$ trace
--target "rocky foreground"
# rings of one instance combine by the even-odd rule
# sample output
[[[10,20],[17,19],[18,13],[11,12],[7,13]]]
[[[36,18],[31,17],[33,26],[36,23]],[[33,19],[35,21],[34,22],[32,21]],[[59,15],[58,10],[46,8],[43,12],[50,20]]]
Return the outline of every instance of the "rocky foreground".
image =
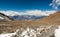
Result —
[[[54,37],[54,32],[56,28],[57,30],[58,26],[56,25],[50,25],[46,26],[42,25],[44,26],[37,26],[33,28],[25,27],[27,28],[18,28],[15,32],[11,33],[7,33],[5,32],[0,34],[0,37]]]

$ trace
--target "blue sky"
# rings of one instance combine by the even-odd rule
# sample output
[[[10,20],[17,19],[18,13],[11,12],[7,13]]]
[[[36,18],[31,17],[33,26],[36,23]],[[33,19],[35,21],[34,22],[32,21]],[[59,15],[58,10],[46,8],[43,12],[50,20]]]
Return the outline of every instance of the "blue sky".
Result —
[[[0,10],[11,10],[18,11],[31,10],[37,10],[35,9],[40,10],[55,10],[50,6],[48,5],[53,1],[51,0],[0,0]]]
[[[56,3],[55,1],[54,2],[52,2],[53,0],[0,0],[0,12],[5,14],[9,16],[12,16],[17,14],[17,15],[38,15],[38,16],[42,16],[42,15],[47,16],[56,12],[57,11],[54,8],[56,8],[56,9],[59,10],[59,9],[57,9],[58,7],[56,4],[60,3],[60,1],[58,1],[58,3]],[[54,6],[54,8],[51,7]],[[51,4],[50,3],[51,3]],[[55,3],[55,4],[54,3]],[[51,6],[50,6],[51,5]],[[57,7],[56,6],[57,6]]]

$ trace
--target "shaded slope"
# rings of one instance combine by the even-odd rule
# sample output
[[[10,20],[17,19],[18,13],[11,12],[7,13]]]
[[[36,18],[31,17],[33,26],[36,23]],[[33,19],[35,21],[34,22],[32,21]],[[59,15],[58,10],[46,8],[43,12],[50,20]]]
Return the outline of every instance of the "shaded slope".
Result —
[[[10,17],[0,12],[0,17],[4,18],[2,19],[0,19],[2,22],[2,20],[5,21],[3,20],[7,21],[11,21],[15,19],[10,18]]]

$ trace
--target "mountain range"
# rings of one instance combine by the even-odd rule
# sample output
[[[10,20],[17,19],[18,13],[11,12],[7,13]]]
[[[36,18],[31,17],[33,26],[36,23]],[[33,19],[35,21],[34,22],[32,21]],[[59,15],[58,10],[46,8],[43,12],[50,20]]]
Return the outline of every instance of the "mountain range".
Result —
[[[24,28],[28,27],[33,28],[37,26],[42,26],[40,25],[45,26],[51,25],[49,26],[54,25],[60,25],[60,11],[57,12],[53,14],[49,14],[51,15],[45,17],[41,19],[28,21],[27,19],[27,21],[23,20],[19,20],[13,21],[15,20],[3,22],[0,21],[0,33],[5,32],[13,32],[17,29],[20,28]],[[11,18],[13,17],[9,16],[7,16]],[[10,20],[12,19],[7,18]],[[6,17],[6,16],[5,15],[5,17]],[[20,17],[20,16],[19,15],[19,17]],[[30,17],[30,16],[29,15],[29,17]],[[14,18],[15,18],[15,17],[14,16]]]
[[[40,16],[28,15],[16,15],[14,16],[9,16],[15,20],[34,20],[41,19],[47,16]]]
[[[31,11],[33,10],[29,11],[20,12],[12,11],[0,11],[0,13],[2,13],[11,18],[15,20],[32,20],[41,19],[45,17],[50,15],[51,14],[55,13],[57,11],[45,11],[35,10]],[[1,18],[1,17],[0,16],[0,18]]]
[[[0,19],[3,20],[3,19],[7,20],[7,18],[11,20],[34,20],[41,19],[45,17],[47,16],[42,16],[30,15],[18,15],[18,14],[13,16],[9,16],[3,13],[0,13]]]

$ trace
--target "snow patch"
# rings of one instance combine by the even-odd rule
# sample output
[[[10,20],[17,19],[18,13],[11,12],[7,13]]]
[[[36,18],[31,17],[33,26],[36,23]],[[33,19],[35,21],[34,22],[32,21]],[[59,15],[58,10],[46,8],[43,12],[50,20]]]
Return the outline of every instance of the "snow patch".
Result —
[[[51,27],[49,26],[47,27],[37,27],[39,28],[33,29],[28,27],[25,29],[21,28],[19,31],[19,29],[15,30],[17,31],[13,33],[1,34],[0,33],[0,37],[11,37],[16,35],[18,37],[37,37],[39,35],[40,36],[41,35],[43,31],[46,31],[48,29],[46,28],[51,29],[49,28],[48,27]],[[41,32],[41,31],[42,31],[42,32]]]
[[[54,33],[55,33],[55,37],[60,37],[60,27],[59,25],[58,29],[56,29]]]

